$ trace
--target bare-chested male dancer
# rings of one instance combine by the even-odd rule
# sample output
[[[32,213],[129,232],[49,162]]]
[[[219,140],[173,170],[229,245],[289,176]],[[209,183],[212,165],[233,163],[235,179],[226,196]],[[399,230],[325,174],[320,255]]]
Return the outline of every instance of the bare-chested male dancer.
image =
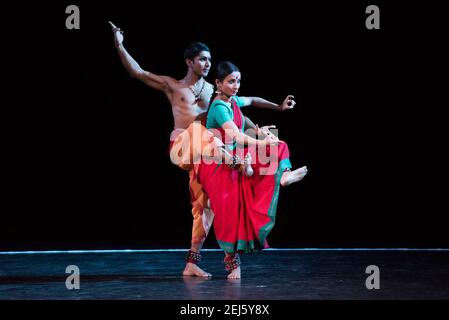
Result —
[[[174,130],[170,139],[172,143],[176,140],[177,136],[188,128],[196,120],[205,115],[213,92],[213,86],[204,79],[208,75],[211,65],[211,56],[209,48],[204,43],[193,43],[185,49],[184,56],[188,69],[186,76],[182,80],[177,80],[171,77],[158,75],[142,69],[123,46],[123,32],[109,21],[112,28],[115,44],[122,63],[128,73],[133,77],[143,82],[154,89],[164,92],[171,104],[174,121]],[[192,207],[193,221],[191,246],[186,259],[186,265],[182,275],[208,277],[212,276],[197,265],[201,258],[200,251],[212,224],[213,214],[207,205],[207,197],[202,190],[201,186],[193,176],[193,170],[189,170],[192,196]]]
[[[206,114],[213,92],[213,86],[204,79],[208,74],[211,67],[211,56],[209,48],[203,43],[196,42],[189,45],[184,52],[184,58],[188,68],[186,76],[181,81],[168,76],[157,75],[142,69],[126,50],[123,45],[124,35],[120,28],[109,22],[112,28],[115,45],[122,63],[128,73],[133,77],[141,81],[154,89],[164,92],[171,104],[174,121],[174,129],[170,137],[171,145],[171,160],[183,169],[189,170],[193,220],[191,247],[186,258],[186,265],[182,275],[191,276],[208,277],[212,276],[197,265],[201,258],[200,252],[212,224],[214,215],[208,205],[208,199],[197,178],[193,166],[192,154],[203,154],[202,149],[214,150],[218,153],[213,156],[232,162],[232,157],[228,154],[220,151],[219,140],[212,137],[202,125],[198,124],[198,120],[202,120]],[[295,103],[289,96],[281,105],[274,104],[263,99],[258,98],[254,106],[264,108],[271,108],[279,110],[291,109]],[[195,150],[183,155],[180,151],[186,144],[192,144],[191,149],[198,148],[194,146],[191,139],[193,131],[200,131],[202,140],[199,147],[201,150]],[[275,126],[257,127],[245,116],[246,125],[253,128],[257,131],[268,133],[270,128]],[[273,143],[274,136],[266,135],[265,139],[267,144]],[[245,161],[242,165],[246,174],[248,167]],[[180,155],[177,160],[173,155],[177,155],[179,150]],[[185,135],[191,137],[185,139]]]

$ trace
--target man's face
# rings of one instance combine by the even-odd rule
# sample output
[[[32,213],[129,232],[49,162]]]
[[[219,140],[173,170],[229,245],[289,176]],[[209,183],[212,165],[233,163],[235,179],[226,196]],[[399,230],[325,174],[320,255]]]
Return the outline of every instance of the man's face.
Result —
[[[220,87],[222,93],[229,97],[237,94],[240,87],[241,74],[237,71],[234,71],[234,72],[228,75],[223,81]]]
[[[190,64],[189,64],[195,74],[200,77],[206,77],[208,74],[210,70],[211,64],[211,57],[210,52],[206,51],[201,51],[194,59]]]

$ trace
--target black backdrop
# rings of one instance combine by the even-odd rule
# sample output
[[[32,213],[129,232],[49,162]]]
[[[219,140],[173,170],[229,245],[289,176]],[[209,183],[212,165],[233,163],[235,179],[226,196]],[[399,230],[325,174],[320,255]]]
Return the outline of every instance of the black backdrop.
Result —
[[[260,124],[277,124],[281,138],[289,142],[293,167],[308,165],[309,174],[304,181],[281,191],[276,225],[268,240],[273,247],[355,247],[359,246],[422,247],[449,245],[443,218],[447,211],[440,182],[445,182],[444,133],[443,103],[435,98],[447,89],[447,81],[438,77],[447,75],[443,34],[431,17],[438,9],[380,4],[381,30],[365,29],[365,7],[372,3],[296,5],[279,2],[275,4],[245,3],[189,3],[183,4],[128,1],[119,4],[108,2],[64,2],[17,6],[6,11],[8,27],[3,39],[7,56],[4,68],[8,79],[4,96],[4,202],[1,249],[141,248],[189,247],[191,220],[187,174],[171,164],[168,155],[168,138],[173,125],[170,105],[164,95],[129,77],[121,66],[107,21],[111,20],[125,31],[125,46],[142,67],[157,73],[182,78],[186,71],[182,56],[183,49],[190,41],[203,41],[210,46],[214,64],[224,59],[233,61],[242,71],[241,95],[258,96],[279,102],[288,94],[295,94],[297,104],[295,109],[285,113],[247,108],[244,113]],[[81,30],[65,29],[65,7],[70,4],[79,4],[81,16]],[[205,247],[217,247],[212,233]],[[207,80],[213,81],[213,71]]]

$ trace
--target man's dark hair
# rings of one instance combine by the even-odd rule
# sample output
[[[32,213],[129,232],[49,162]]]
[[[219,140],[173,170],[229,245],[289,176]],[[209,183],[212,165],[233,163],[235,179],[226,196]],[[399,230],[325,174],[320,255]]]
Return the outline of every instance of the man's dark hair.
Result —
[[[207,45],[201,42],[193,42],[188,45],[184,51],[184,59],[188,59],[193,60],[201,51],[205,51],[210,52],[210,51]]]
[[[230,74],[236,71],[239,72],[239,70],[235,65],[228,61],[223,61],[219,63],[218,63],[216,71],[216,78],[221,81],[222,81]]]

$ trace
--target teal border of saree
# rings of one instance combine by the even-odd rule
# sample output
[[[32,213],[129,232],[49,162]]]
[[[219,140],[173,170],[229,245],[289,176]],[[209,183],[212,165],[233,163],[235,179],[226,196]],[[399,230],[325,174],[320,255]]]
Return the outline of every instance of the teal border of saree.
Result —
[[[275,188],[268,212],[268,216],[270,217],[270,222],[260,228],[258,236],[258,241],[252,241],[238,240],[237,243],[233,243],[220,241],[217,241],[220,247],[227,253],[235,253],[236,251],[241,252],[247,253],[259,250],[263,248],[265,243],[266,238],[273,228],[275,223],[278,199],[279,199],[280,182],[283,172],[288,168],[292,168],[289,158],[287,158],[280,161],[278,169],[275,175]]]

